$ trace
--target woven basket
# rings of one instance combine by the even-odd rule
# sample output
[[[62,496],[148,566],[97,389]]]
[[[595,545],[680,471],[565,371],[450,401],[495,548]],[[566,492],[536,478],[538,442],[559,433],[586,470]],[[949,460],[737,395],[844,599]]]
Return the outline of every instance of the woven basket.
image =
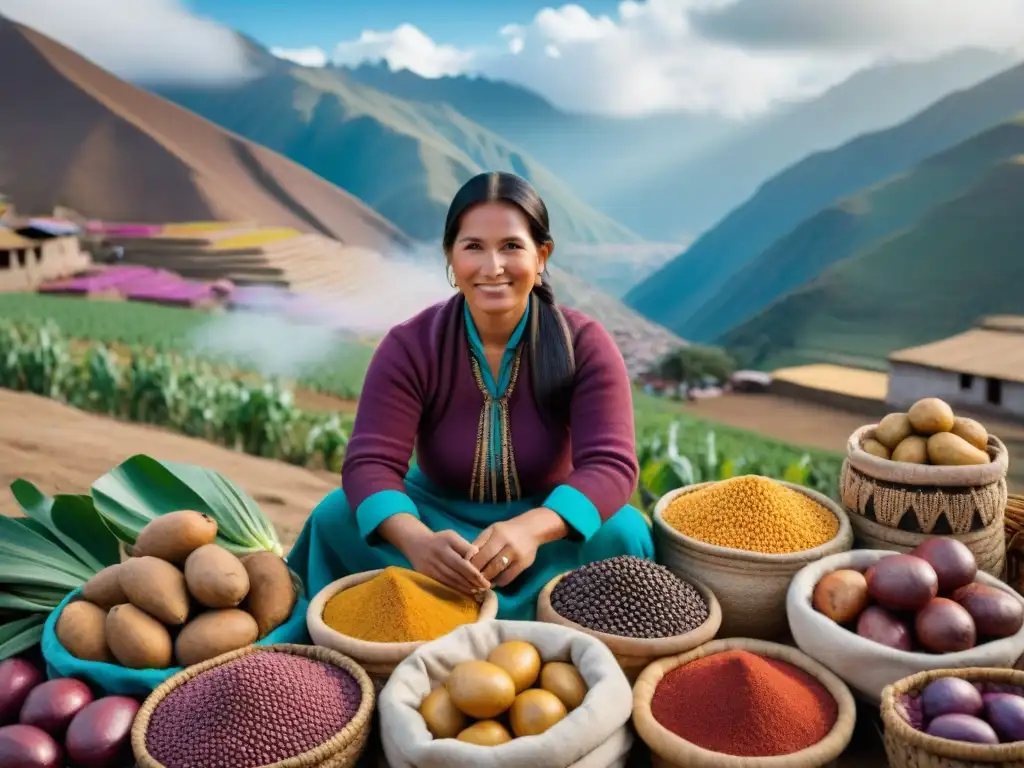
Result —
[[[1006,545],[1006,580],[1019,592],[1024,592],[1024,495],[1009,494],[1004,519],[1004,526]]]
[[[144,702],[136,717],[131,730],[131,743],[137,768],[167,768],[150,754],[146,746],[146,737],[151,718],[162,701],[176,689],[208,671],[253,653],[288,653],[335,666],[349,672],[360,686],[362,698],[356,714],[342,730],[326,742],[307,752],[260,768],[350,768],[356,765],[365,748],[370,731],[375,702],[375,694],[372,682],[366,672],[348,657],[327,648],[290,644],[279,644],[267,646],[251,646],[230,652],[185,669],[156,688]]]
[[[557,613],[551,605],[551,595],[555,587],[566,574],[562,574],[548,582],[540,594],[537,605],[537,621],[562,625],[579,631],[601,640],[612,652],[629,681],[634,682],[644,668],[657,659],[680,654],[712,640],[715,636],[722,622],[722,610],[714,594],[705,585],[692,580],[688,580],[708,605],[708,618],[698,627],[682,635],[652,639],[631,638],[592,630],[569,620]]]
[[[324,587],[312,600],[307,611],[307,628],[312,641],[317,645],[333,649],[352,658],[364,668],[373,681],[377,692],[381,690],[396,667],[426,641],[395,643],[370,642],[346,636],[325,624],[322,617],[326,603],[338,593],[370,580],[381,573],[381,569],[347,576]],[[497,595],[489,589],[484,596],[477,621],[484,621],[496,618],[498,608]]]
[[[978,683],[991,683],[999,685],[1020,686],[1024,693],[1024,672],[1006,669],[977,668],[939,669],[915,674],[886,687],[882,693],[881,712],[884,729],[884,742],[889,764],[893,768],[991,768],[995,766],[1024,766],[1024,741],[997,745],[983,745],[960,742],[931,736],[914,728],[900,711],[902,695],[919,693],[930,682],[941,677],[959,677]]]
[[[1008,466],[1008,450],[996,436],[989,435],[990,464],[967,466],[945,466],[921,465],[885,460],[867,453],[862,448],[863,441],[874,436],[877,425],[872,424],[857,429],[850,436],[840,479],[842,501],[850,512],[887,527],[912,533],[964,535],[998,524],[1007,503],[1006,477]]]
[[[852,694],[841,680],[819,663],[794,648],[771,642],[742,638],[710,642],[684,654],[654,662],[642,672],[634,687],[633,722],[640,737],[650,748],[653,768],[813,768],[825,766],[837,759],[851,742],[856,718],[856,707]],[[793,754],[768,757],[742,757],[722,754],[701,748],[669,731],[656,720],[651,711],[651,702],[657,686],[666,674],[679,666],[719,653],[732,650],[742,650],[789,663],[814,676],[835,699],[838,705],[838,716],[834,727],[821,742]]]
[[[785,636],[788,631],[785,608],[786,594],[792,576],[805,565],[828,555],[849,550],[852,546],[853,536],[848,517],[840,506],[820,493],[799,485],[783,482],[784,486],[805,494],[832,512],[839,520],[839,530],[832,540],[812,549],[789,554],[764,554],[711,545],[680,533],[663,520],[664,511],[676,497],[703,488],[711,483],[697,484],[669,492],[659,500],[654,512],[654,539],[659,561],[681,579],[706,585],[714,594],[721,606],[722,621],[718,637],[748,637],[764,639],[777,639]]]

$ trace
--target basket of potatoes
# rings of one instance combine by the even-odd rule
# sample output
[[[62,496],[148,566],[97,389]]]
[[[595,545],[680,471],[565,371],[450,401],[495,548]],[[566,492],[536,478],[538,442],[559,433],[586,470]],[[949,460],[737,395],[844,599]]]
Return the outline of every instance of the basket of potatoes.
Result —
[[[49,668],[62,676],[84,679],[106,693],[134,696],[147,694],[181,669],[252,644],[299,643],[307,641],[305,622],[306,604],[299,581],[281,557],[271,552],[253,553],[240,558],[215,543],[217,524],[211,517],[194,511],[177,511],[155,518],[141,530],[129,558],[106,568],[68,596],[49,616],[43,630],[42,651]]]
[[[931,536],[953,536],[971,548],[981,569],[999,578],[1005,566],[1004,513],[1007,501],[1008,452],[1004,444],[976,420],[956,415],[950,405],[939,398],[925,398],[914,403],[905,413],[889,413],[879,423],[861,427],[850,436],[840,480],[841,498],[850,515],[859,547],[909,551]]]

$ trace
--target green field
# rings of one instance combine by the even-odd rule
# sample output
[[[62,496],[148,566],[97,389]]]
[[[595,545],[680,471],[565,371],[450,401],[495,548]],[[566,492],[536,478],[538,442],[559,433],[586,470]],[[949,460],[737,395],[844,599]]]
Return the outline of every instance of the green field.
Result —
[[[190,335],[210,317],[202,313],[143,304],[28,295],[0,295],[0,387],[33,392],[123,420],[152,424],[247,452],[300,465],[339,467],[352,423],[349,415],[304,411],[295,405],[289,384],[263,380],[244,367],[234,367],[222,359],[210,362],[187,355]],[[676,403],[635,393],[638,456],[643,473],[636,503],[648,510],[659,496],[674,488],[703,481],[753,473],[789,480],[835,495],[841,458],[838,454],[799,447],[691,417]],[[335,365],[314,379],[326,392],[350,393],[364,374],[370,346],[341,345]],[[109,345],[121,345],[112,355]]]

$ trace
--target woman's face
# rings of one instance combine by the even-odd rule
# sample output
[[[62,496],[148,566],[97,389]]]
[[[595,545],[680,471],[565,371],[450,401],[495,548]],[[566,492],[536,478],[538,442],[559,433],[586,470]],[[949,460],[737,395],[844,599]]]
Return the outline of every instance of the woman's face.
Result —
[[[499,202],[487,202],[469,209],[462,217],[460,229],[449,255],[449,261],[458,287],[466,297],[471,309],[488,314],[499,314],[523,310],[539,275],[543,272],[551,249],[549,244],[539,246],[533,241],[527,218],[515,205]]]

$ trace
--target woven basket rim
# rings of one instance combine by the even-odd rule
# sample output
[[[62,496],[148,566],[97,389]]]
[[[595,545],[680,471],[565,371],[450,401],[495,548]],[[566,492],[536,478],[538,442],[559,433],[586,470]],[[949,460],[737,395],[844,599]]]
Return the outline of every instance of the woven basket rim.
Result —
[[[757,475],[805,495],[824,507],[838,519],[839,527],[834,537],[816,547],[792,553],[773,554],[753,552],[706,543],[677,531],[663,519],[663,514],[671,502],[678,497],[724,481],[711,481],[677,488],[663,495],[658,501],[652,516],[656,531],[677,547],[729,560],[758,564],[787,565],[797,565],[816,560],[833,552],[837,542],[853,539],[852,525],[844,508],[835,501],[815,490],[793,483]]]
[[[976,682],[985,681],[1024,686],[1024,670],[981,667],[963,668],[940,668],[917,673],[895,682],[883,689],[880,708],[884,727],[890,736],[921,750],[943,758],[968,761],[972,760],[996,763],[1020,760],[1024,755],[1024,741],[994,745],[981,745],[955,741],[929,735],[914,728],[896,712],[896,697],[908,692],[918,690],[931,681],[943,677],[957,677]]]
[[[842,680],[823,665],[796,648],[769,641],[746,638],[732,638],[711,641],[683,654],[655,661],[642,671],[634,687],[634,707],[633,722],[642,740],[655,751],[652,740],[662,741],[672,745],[675,755],[660,755],[665,761],[678,761],[681,753],[685,755],[685,764],[697,768],[792,768],[796,766],[822,766],[837,758],[846,748],[852,739],[856,718],[856,703],[850,690]],[[837,703],[837,719],[831,730],[821,741],[795,753],[767,757],[735,756],[704,749],[680,737],[657,722],[650,709],[651,700],[659,682],[669,671],[696,660],[731,650],[744,650],[766,657],[790,663],[811,675],[822,684]]]
[[[863,440],[874,433],[878,423],[860,426],[850,435],[847,442],[847,456],[852,466],[865,475],[873,479],[906,485],[928,487],[976,487],[989,485],[1006,476],[1008,468],[1008,451],[1004,443],[995,435],[988,434],[988,452],[991,460],[989,464],[964,466],[950,466],[918,465],[881,459],[868,453],[861,448]],[[894,479],[897,472],[907,475],[910,479]]]
[[[988,648],[998,643],[1009,643],[1024,631],[1024,627],[1013,635],[979,644],[968,650],[944,654],[931,654],[900,650],[884,646],[862,637],[829,619],[801,601],[801,606],[807,609],[804,617],[814,624],[819,633],[840,634],[844,643],[863,653],[883,655],[893,660],[908,663],[942,663],[951,665],[970,661],[980,648]],[[905,553],[890,550],[858,549],[832,555],[808,565],[806,569],[816,569],[833,562],[838,563],[830,572],[843,568],[841,561],[874,556],[874,563],[886,557]],[[975,579],[988,586],[1000,589],[1024,604],[1024,598],[1011,587],[995,577],[979,569]],[[787,613],[791,610],[790,595],[795,602],[797,590],[804,587],[800,571],[794,577],[787,591]]]
[[[323,662],[347,671],[359,684],[361,695],[360,704],[356,712],[342,730],[325,742],[303,753],[260,768],[303,768],[314,765],[344,749],[355,740],[357,734],[368,727],[375,707],[376,694],[370,677],[354,660],[337,651],[320,646],[281,643],[272,645],[250,645],[221,655],[184,669],[161,684],[146,698],[136,716],[130,734],[131,746],[138,768],[167,768],[148,752],[146,738],[151,718],[160,704],[174,691],[207,671],[254,653],[285,653]]]
[[[391,643],[368,641],[346,635],[326,624],[322,618],[324,608],[327,602],[338,593],[368,581],[387,569],[376,569],[346,576],[327,585],[311,600],[307,609],[307,626],[316,625],[318,633],[324,634],[346,647],[346,652],[357,658],[374,661],[385,655],[391,658],[409,655],[429,640]],[[497,594],[492,590],[487,590],[480,606],[478,617],[475,623],[496,618],[498,607]]]
[[[667,645],[676,645],[682,648],[692,648],[694,639],[707,634],[712,639],[720,628],[723,617],[721,606],[713,591],[702,582],[673,574],[677,578],[692,585],[705,601],[708,607],[708,617],[702,624],[683,634],[658,638],[635,638],[611,634],[593,630],[572,621],[557,613],[551,605],[550,600],[553,590],[562,579],[572,571],[567,571],[551,579],[543,588],[538,598],[538,605],[545,605],[555,619],[546,623],[559,624],[599,639],[617,655],[643,657],[656,655],[665,656],[664,649]]]

